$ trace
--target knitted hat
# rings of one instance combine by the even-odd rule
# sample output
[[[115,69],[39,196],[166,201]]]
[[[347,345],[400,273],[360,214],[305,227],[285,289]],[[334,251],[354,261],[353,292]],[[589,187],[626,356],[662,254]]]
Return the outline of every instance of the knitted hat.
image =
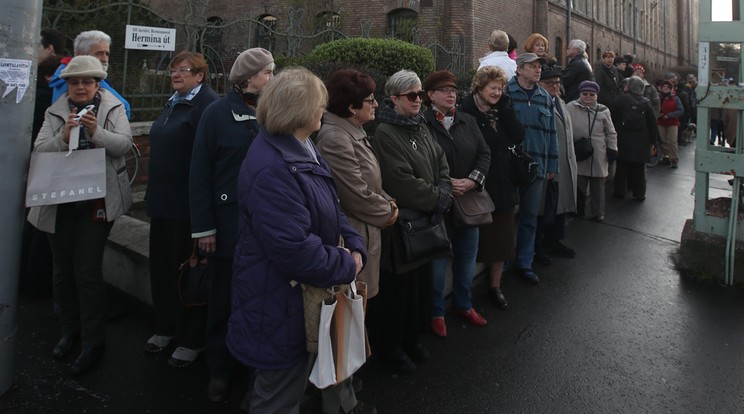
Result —
[[[97,78],[101,80],[107,78],[107,73],[103,68],[101,63],[96,57],[85,55],[77,56],[71,59],[67,66],[63,69],[60,75],[60,78],[65,79],[76,77],[88,77]]]
[[[541,72],[541,74],[540,81],[544,80],[559,77],[557,78],[561,77],[561,72],[555,69],[546,69]]]
[[[583,92],[587,91],[591,92],[598,93],[600,88],[598,84],[597,83],[592,81],[586,80],[587,81],[582,81],[579,86],[579,92]]]
[[[457,88],[457,84],[455,75],[451,72],[446,70],[442,70],[431,73],[422,83],[422,88],[427,91],[433,91],[445,87],[450,87]]]
[[[636,76],[632,76],[627,79],[628,90],[631,94],[638,95],[642,95],[644,88],[644,82],[640,77]]]
[[[644,74],[646,73],[645,68],[640,64],[634,64],[632,66],[634,70],[634,71],[638,71]]]
[[[274,61],[272,54],[268,50],[261,48],[253,48],[243,51],[238,57],[231,68],[228,80],[233,83],[239,83],[247,80],[254,75],[258,73],[262,69]]]
[[[616,65],[623,63],[627,63],[625,59],[625,58],[619,56],[614,59],[613,64]]]
[[[548,62],[547,61],[546,59],[542,57],[538,57],[536,54],[532,53],[524,53],[520,55],[519,55],[516,60],[517,66],[520,66],[526,63],[531,63],[537,61],[539,61],[541,65],[543,65]]]

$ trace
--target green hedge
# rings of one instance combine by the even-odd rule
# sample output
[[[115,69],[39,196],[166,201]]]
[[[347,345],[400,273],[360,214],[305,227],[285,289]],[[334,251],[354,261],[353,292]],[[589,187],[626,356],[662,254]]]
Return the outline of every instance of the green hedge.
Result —
[[[355,64],[366,67],[385,76],[389,76],[402,69],[406,69],[416,72],[422,80],[436,68],[433,54],[429,49],[398,40],[393,39],[365,38],[352,38],[338,40],[316,46],[304,59],[307,65],[335,62]]]

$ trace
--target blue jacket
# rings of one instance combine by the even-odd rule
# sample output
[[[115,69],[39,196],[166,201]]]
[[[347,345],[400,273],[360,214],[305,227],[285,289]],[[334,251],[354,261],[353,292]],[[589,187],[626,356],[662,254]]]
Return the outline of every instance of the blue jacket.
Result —
[[[233,256],[238,227],[237,184],[240,167],[250,146],[258,132],[258,125],[255,115],[255,109],[245,104],[240,94],[236,90],[232,90],[224,97],[219,99],[206,108],[199,123],[194,142],[189,179],[189,197],[192,233],[193,238],[216,235],[217,248],[216,256],[228,258]]]
[[[227,345],[232,355],[245,365],[261,369],[285,369],[298,363],[306,354],[303,302],[300,286],[291,284],[292,280],[318,287],[326,287],[353,281],[355,273],[355,264],[352,256],[338,246],[341,236],[348,250],[361,252],[366,262],[365,242],[348,223],[341,209],[330,172],[324,160],[319,155],[316,163],[297,139],[289,135],[270,136],[263,128],[249,150],[241,167],[238,184],[239,204],[238,240],[234,258],[232,289],[232,310],[228,325]]]
[[[511,98],[515,112],[517,118],[524,128],[525,132],[525,138],[522,144],[523,148],[539,165],[537,177],[545,177],[547,173],[558,173],[558,146],[554,115],[554,103],[549,94],[537,84],[530,99],[527,94],[517,83],[517,76],[508,81],[506,92]]]
[[[67,85],[65,80],[59,77],[62,71],[67,65],[67,63],[62,63],[56,70],[49,83],[50,88],[52,88],[52,103],[56,102],[63,94],[67,92]],[[100,87],[107,90],[123,104],[128,119],[131,119],[130,105],[111,85],[107,79],[105,79],[100,82]]]
[[[145,197],[148,215],[152,217],[174,219],[189,219],[189,173],[195,134],[202,114],[207,106],[220,97],[206,83],[202,83],[199,92],[190,100],[183,100],[175,104],[171,100],[167,101],[163,110],[152,126],[149,134],[150,154],[148,166],[148,183]]]

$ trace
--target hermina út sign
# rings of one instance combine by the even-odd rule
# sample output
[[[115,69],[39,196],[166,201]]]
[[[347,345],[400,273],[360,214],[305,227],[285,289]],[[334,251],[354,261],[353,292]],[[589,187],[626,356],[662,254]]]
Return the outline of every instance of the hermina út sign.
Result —
[[[125,46],[126,49],[154,50],[171,51],[175,51],[176,29],[157,27],[126,25]]]
[[[35,152],[31,154],[26,195],[26,206],[29,207],[67,203],[104,198],[106,194],[106,164],[104,147],[94,149],[72,151],[68,156],[66,152]]]

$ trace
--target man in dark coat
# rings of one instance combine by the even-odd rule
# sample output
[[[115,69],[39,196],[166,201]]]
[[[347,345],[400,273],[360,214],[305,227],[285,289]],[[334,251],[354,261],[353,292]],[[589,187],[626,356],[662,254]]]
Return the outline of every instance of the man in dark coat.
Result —
[[[561,77],[562,84],[565,89],[565,102],[573,101],[579,97],[579,93],[578,88],[580,83],[586,80],[594,81],[595,79],[591,66],[587,60],[586,49],[586,43],[578,39],[573,39],[569,44],[567,51],[568,63],[562,72]]]

